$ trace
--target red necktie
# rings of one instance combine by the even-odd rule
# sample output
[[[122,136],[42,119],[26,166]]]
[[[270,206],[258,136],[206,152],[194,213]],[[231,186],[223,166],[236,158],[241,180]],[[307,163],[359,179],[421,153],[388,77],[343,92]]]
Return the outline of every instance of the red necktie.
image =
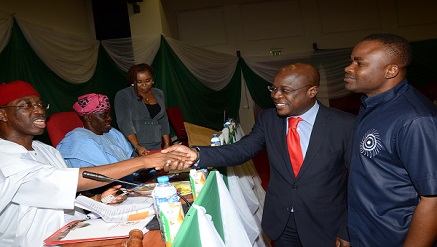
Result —
[[[302,151],[300,143],[300,138],[298,133],[296,129],[298,124],[302,119],[299,117],[295,118],[291,117],[288,120],[288,124],[287,143],[290,159],[295,176],[296,178],[298,174],[300,169],[303,162],[303,158]]]

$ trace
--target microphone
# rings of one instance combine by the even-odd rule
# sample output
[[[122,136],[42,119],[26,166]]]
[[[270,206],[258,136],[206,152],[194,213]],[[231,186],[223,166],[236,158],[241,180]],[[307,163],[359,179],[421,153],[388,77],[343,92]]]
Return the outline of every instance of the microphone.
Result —
[[[111,182],[113,181],[130,185],[138,186],[141,184],[132,183],[111,178],[104,175],[92,172],[87,171],[83,171],[82,176],[82,177],[98,181],[107,182]]]

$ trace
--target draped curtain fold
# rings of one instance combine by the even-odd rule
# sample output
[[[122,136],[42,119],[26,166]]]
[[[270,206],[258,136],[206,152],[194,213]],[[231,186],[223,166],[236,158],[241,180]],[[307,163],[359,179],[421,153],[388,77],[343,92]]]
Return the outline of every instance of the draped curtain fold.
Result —
[[[16,18],[16,20],[27,41],[38,56],[45,64],[49,68],[64,80],[73,83],[83,83],[87,81],[93,76],[95,69],[98,55],[99,43],[97,40],[87,40],[80,37],[64,33],[58,32],[47,27],[38,25]]]
[[[253,72],[246,63],[244,59],[240,58],[240,62],[243,76],[250,94],[254,101],[257,105],[264,109],[267,108],[271,108],[275,106],[270,96],[270,92],[267,90],[267,86],[271,85],[270,81]]]
[[[238,63],[238,57],[226,54],[195,47],[167,37],[165,37],[167,42],[176,55],[196,78],[206,86],[214,90],[218,91],[224,88],[233,77]]]
[[[111,58],[117,65],[122,71],[127,72],[130,67],[135,64],[144,63],[151,64],[160,46],[161,35],[143,35],[143,36],[114,39],[110,39],[101,41],[102,45],[108,53]]]

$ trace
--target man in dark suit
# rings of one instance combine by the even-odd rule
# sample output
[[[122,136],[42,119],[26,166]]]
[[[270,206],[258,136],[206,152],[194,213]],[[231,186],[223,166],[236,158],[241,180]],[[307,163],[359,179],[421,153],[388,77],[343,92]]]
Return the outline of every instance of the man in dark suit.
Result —
[[[253,157],[266,147],[270,163],[270,180],[267,188],[262,223],[262,228],[267,235],[275,241],[275,247],[288,247],[303,246],[307,247],[349,246],[347,227],[347,183],[349,155],[349,144],[355,121],[355,117],[351,114],[326,107],[317,101],[316,96],[318,92],[320,77],[317,69],[311,65],[298,63],[282,67],[275,76],[273,85],[268,87],[277,109],[266,109],[259,116],[251,132],[236,143],[219,147],[196,147],[190,149],[184,146],[171,146],[168,151],[174,150],[188,152],[197,159],[195,165],[200,167],[207,166],[232,166],[241,164]],[[297,127],[300,138],[301,151],[304,159],[301,167],[296,176],[293,170],[287,144],[288,118],[302,117]],[[173,164],[164,169],[178,168]]]

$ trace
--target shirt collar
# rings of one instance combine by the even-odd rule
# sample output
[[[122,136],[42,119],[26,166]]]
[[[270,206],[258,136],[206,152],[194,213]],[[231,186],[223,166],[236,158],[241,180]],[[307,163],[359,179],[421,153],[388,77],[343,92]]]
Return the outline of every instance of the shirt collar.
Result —
[[[304,120],[303,121],[310,123],[312,125],[314,125],[315,119],[320,106],[319,105],[317,101],[316,101],[314,105],[307,111],[303,114],[299,116],[290,116],[293,117],[300,117]]]
[[[407,79],[405,79],[402,81],[397,85],[391,89],[382,93],[376,95],[371,97],[368,97],[364,95],[361,98],[362,103],[364,108],[373,107],[377,106],[378,104],[387,102],[393,99],[403,92],[407,89],[408,82]]]

